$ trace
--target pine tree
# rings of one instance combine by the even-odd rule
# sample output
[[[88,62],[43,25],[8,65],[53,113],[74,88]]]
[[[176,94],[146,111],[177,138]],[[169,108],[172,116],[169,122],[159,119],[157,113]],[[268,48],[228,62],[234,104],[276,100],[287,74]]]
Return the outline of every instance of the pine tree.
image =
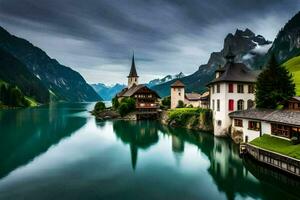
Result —
[[[265,70],[259,75],[256,84],[256,106],[259,108],[270,108],[272,109],[276,108],[280,105],[285,105],[286,101],[295,95],[295,85],[293,81],[292,75],[288,71],[288,70],[278,64],[274,55],[271,55],[270,59]]]

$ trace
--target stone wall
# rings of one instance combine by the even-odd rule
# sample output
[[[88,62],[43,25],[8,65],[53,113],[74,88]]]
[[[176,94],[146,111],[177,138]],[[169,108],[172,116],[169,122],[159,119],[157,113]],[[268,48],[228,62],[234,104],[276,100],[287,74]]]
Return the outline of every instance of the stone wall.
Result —
[[[299,177],[300,177],[300,160],[295,159],[290,157],[270,151],[265,150],[250,144],[246,144],[247,152],[247,153],[260,162],[264,163],[291,174],[295,175]]]

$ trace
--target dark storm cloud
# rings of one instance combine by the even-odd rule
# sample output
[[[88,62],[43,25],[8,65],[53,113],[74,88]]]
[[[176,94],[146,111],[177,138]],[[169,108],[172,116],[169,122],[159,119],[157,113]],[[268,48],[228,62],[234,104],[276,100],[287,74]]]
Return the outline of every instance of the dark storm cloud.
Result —
[[[143,73],[144,80],[169,73],[176,73],[180,71],[187,73],[195,71],[198,65],[206,62],[210,52],[220,50],[225,35],[229,32],[233,32],[237,28],[251,28],[255,33],[263,35],[272,41],[280,27],[300,9],[299,0],[254,0],[250,1],[232,0],[217,0],[213,1],[193,0],[158,0],[154,1],[144,0],[40,0],[0,0],[0,24],[18,36],[24,37],[40,47],[64,64],[69,65],[83,74],[89,82],[125,82],[121,79],[127,72],[131,54],[133,50],[137,53],[138,71]]]

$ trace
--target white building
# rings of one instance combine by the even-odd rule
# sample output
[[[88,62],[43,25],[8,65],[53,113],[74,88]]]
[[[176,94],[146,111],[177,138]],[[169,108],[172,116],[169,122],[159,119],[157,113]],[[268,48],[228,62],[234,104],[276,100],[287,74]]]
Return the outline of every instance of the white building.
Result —
[[[255,98],[254,92],[254,88],[257,75],[242,63],[235,63],[234,61],[235,55],[229,51],[228,55],[225,57],[227,61],[224,67],[217,69],[215,75],[215,79],[211,81],[208,85],[210,93],[210,107],[213,113],[214,134],[218,136],[222,136],[230,132],[229,129],[231,125],[231,120],[229,116],[229,113],[239,110],[244,110],[253,107]]]
[[[249,142],[258,137],[262,136],[263,134],[267,134],[289,140],[293,137],[296,137],[299,141],[300,137],[300,97],[294,97],[289,101],[289,105],[288,109],[279,110],[269,109],[251,109],[242,111],[238,111],[228,114],[232,120],[232,124],[231,133],[232,138],[240,138],[238,142]]]
[[[209,92],[206,92],[201,95],[202,94],[191,92],[193,93],[185,93],[185,86],[180,80],[176,80],[171,86],[171,109],[173,109],[177,107],[178,106],[178,102],[181,101],[187,106],[199,107],[204,108],[208,108],[209,100]]]

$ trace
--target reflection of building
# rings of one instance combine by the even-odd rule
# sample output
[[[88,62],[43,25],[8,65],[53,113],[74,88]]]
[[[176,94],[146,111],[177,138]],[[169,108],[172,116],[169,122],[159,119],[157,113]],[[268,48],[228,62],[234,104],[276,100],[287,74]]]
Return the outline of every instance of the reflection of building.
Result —
[[[178,106],[178,102],[181,101],[187,106],[199,107],[204,108],[208,108],[209,100],[209,92],[206,92],[201,95],[202,94],[194,93],[186,93],[185,90],[185,86],[180,80],[176,80],[171,86],[171,109],[173,109],[177,107]]]
[[[179,153],[184,152],[184,140],[177,136],[173,135],[172,136],[172,148],[173,152],[177,152]]]
[[[119,138],[125,143],[130,145],[132,168],[135,169],[137,164],[138,154],[138,150],[141,149],[147,149],[151,146],[158,142],[158,124],[157,124],[153,122],[143,121],[115,121],[113,124],[113,128],[116,135]]]
[[[136,102],[136,112],[137,118],[150,117],[155,116],[156,118],[157,112],[158,107],[159,109],[158,99],[160,98],[158,94],[154,91],[150,89],[146,86],[142,84],[138,84],[138,80],[139,76],[137,74],[134,57],[134,54],[132,58],[132,63],[129,75],[128,76],[128,87],[123,89],[122,91],[117,94],[117,95],[119,102],[124,98],[134,98]]]
[[[217,69],[215,75],[215,79],[211,81],[208,85],[210,92],[210,107],[213,111],[213,115],[214,135],[223,135],[229,132],[229,128],[231,124],[231,120],[228,114],[234,111],[239,110],[244,110],[253,107],[255,98],[254,93],[254,84],[256,80],[256,74],[248,68],[243,64],[234,62],[235,56],[229,49],[229,53],[226,56],[227,62],[223,68]]]

